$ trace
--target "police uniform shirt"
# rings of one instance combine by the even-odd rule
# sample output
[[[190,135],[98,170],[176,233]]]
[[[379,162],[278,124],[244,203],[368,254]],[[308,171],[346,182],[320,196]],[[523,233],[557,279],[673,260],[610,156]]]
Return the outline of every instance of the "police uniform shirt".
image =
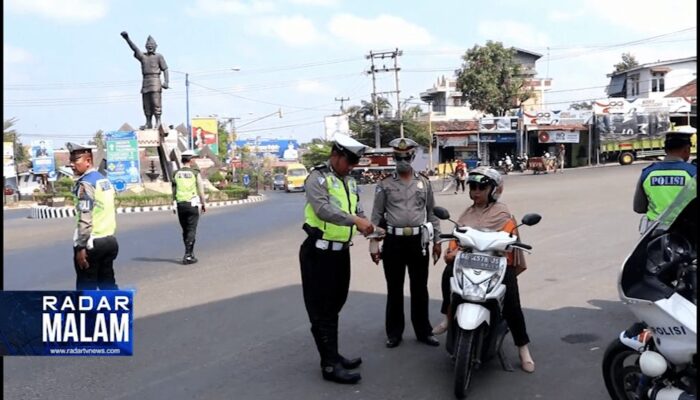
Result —
[[[304,187],[307,201],[311,206],[315,214],[322,220],[336,225],[349,226],[354,226],[354,219],[352,215],[337,207],[331,203],[326,180],[326,174],[333,174],[338,179],[339,183],[344,182],[346,192],[349,187],[348,182],[355,179],[349,176],[342,178],[335,174],[329,162],[327,162],[313,168],[306,179]],[[365,219],[364,213],[358,200],[357,206],[356,215]]]
[[[403,181],[396,172],[393,173],[378,183],[375,190],[375,196],[372,214],[372,223],[378,226],[383,218],[388,225],[401,228],[406,227],[419,227],[427,221],[432,223],[434,231],[434,241],[438,240],[440,232],[440,225],[439,220],[433,213],[433,208],[435,204],[433,191],[428,179],[421,176],[413,170],[413,176],[410,182]]]
[[[671,163],[675,164],[681,162],[680,166],[687,170],[691,176],[696,176],[696,167],[691,164],[685,162],[681,157],[673,156],[666,156],[664,161],[657,162],[645,168],[642,173],[636,187],[633,202],[633,210],[637,213],[643,214],[648,212],[649,200],[644,188],[644,182],[649,172],[657,169],[661,169],[665,168],[665,164],[667,165]]]
[[[103,179],[105,178],[93,168],[90,168],[82,175],[78,179],[73,189],[73,193],[77,199],[76,211],[78,215],[77,220],[77,225],[74,233],[73,242],[74,247],[86,248],[92,235],[93,227],[93,210],[95,207],[95,186],[93,186],[95,177],[90,174],[98,174]],[[84,179],[89,176],[92,179]]]
[[[203,181],[200,174],[198,170],[188,166],[184,166],[177,171],[176,171],[175,175],[181,171],[190,171],[195,174],[196,183],[197,195],[189,200],[193,205],[201,204],[205,204],[204,188]],[[173,200],[176,200],[177,186],[176,179],[172,179],[172,186]]]

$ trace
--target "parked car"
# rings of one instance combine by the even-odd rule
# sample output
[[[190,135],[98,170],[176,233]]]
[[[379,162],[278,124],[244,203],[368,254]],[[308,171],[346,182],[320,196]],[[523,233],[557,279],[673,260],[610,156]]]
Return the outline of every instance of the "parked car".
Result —
[[[284,190],[285,180],[285,175],[281,173],[280,173],[273,175],[273,190]]]

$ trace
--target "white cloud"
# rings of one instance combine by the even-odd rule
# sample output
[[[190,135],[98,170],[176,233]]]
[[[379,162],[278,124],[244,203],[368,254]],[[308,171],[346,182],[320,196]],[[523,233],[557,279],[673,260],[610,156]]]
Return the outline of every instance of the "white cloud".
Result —
[[[302,16],[280,16],[276,17],[269,17],[261,18],[254,22],[251,29],[256,32],[265,36],[278,38],[288,45],[297,46],[307,45],[317,43],[321,41],[321,36],[310,19]]]
[[[29,62],[33,59],[32,55],[26,50],[6,44],[4,44],[4,50],[3,48],[4,58],[4,64],[17,64]]]
[[[550,44],[550,40],[547,35],[539,31],[532,25],[514,21],[497,21],[493,20],[489,21],[480,21],[477,28],[478,34],[486,40],[501,41],[506,48],[511,46],[520,47],[526,50],[530,50],[534,47],[545,47]]]
[[[429,45],[433,42],[433,38],[425,28],[409,22],[399,17],[388,15],[381,15],[375,18],[363,18],[348,14],[341,14],[333,17],[327,27],[333,35],[350,43],[369,48],[413,47]]]
[[[295,4],[301,5],[318,6],[333,6],[338,5],[340,1],[338,0],[289,0],[290,3]]]
[[[682,29],[697,26],[696,18],[697,6],[695,0],[669,0],[659,3],[644,3],[634,0],[618,0],[614,1],[604,0],[592,0],[581,3],[589,13],[613,25],[626,29],[648,34],[656,34],[672,32]]]
[[[187,14],[195,16],[205,16],[229,14],[230,15],[257,15],[269,13],[276,11],[277,7],[273,2],[267,1],[253,1],[231,0],[196,0],[194,7],[187,8]]]
[[[328,93],[331,92],[331,88],[317,81],[313,80],[299,80],[296,86],[296,90],[303,93],[318,94]]]
[[[7,2],[8,8],[14,12],[22,14],[31,14],[40,16],[45,18],[67,22],[90,22],[98,20],[106,16],[108,9],[108,0],[11,0]]]
[[[573,11],[551,10],[548,14],[548,20],[555,22],[566,22],[571,21],[582,16],[583,11],[579,9],[577,11]]]

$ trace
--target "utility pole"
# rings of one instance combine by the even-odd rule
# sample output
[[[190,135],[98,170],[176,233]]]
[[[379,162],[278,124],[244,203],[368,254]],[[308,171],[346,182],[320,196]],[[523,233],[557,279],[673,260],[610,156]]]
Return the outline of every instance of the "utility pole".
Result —
[[[344,97],[338,98],[336,96],[335,101],[339,101],[341,102],[341,106],[340,107],[341,113],[343,113],[345,112],[344,107],[344,103],[345,101],[349,101],[350,100],[349,96],[348,98],[342,98]]]
[[[395,77],[397,105],[397,118],[399,119],[400,127],[400,137],[404,139],[404,129],[402,117],[401,105],[399,97],[400,96],[399,81],[399,75],[398,73],[400,69],[398,66],[398,56],[402,56],[402,52],[397,47],[395,50],[395,56],[393,57],[394,63],[394,67],[393,69],[395,73]]]
[[[433,140],[432,123],[432,101],[428,101],[429,110],[428,111],[429,115],[428,116],[429,140],[429,170],[432,174],[433,168],[433,159],[432,144]]]
[[[367,73],[372,75],[373,90],[372,95],[372,99],[374,111],[375,148],[381,148],[381,140],[379,124],[376,83],[376,78],[375,74],[378,72],[386,72],[395,71],[396,90],[382,93],[396,93],[397,99],[398,118],[401,119],[401,115],[399,97],[399,90],[398,67],[397,60],[398,56],[402,55],[402,51],[395,49],[394,51],[376,52],[370,51],[366,58],[371,60],[371,68]],[[394,60],[394,68],[387,68],[385,64],[380,68],[375,67],[375,59],[384,59],[386,58],[390,58]],[[401,136],[403,139],[403,125],[401,122],[400,129]]]

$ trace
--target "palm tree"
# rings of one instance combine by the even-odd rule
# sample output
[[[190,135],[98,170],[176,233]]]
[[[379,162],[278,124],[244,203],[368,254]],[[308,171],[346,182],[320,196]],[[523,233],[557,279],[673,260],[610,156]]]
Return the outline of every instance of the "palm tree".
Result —
[[[15,163],[18,164],[27,161],[27,154],[26,150],[22,144],[20,138],[20,134],[13,128],[18,120],[14,117],[9,119],[4,120],[3,129],[3,142],[14,142],[14,155]]]

